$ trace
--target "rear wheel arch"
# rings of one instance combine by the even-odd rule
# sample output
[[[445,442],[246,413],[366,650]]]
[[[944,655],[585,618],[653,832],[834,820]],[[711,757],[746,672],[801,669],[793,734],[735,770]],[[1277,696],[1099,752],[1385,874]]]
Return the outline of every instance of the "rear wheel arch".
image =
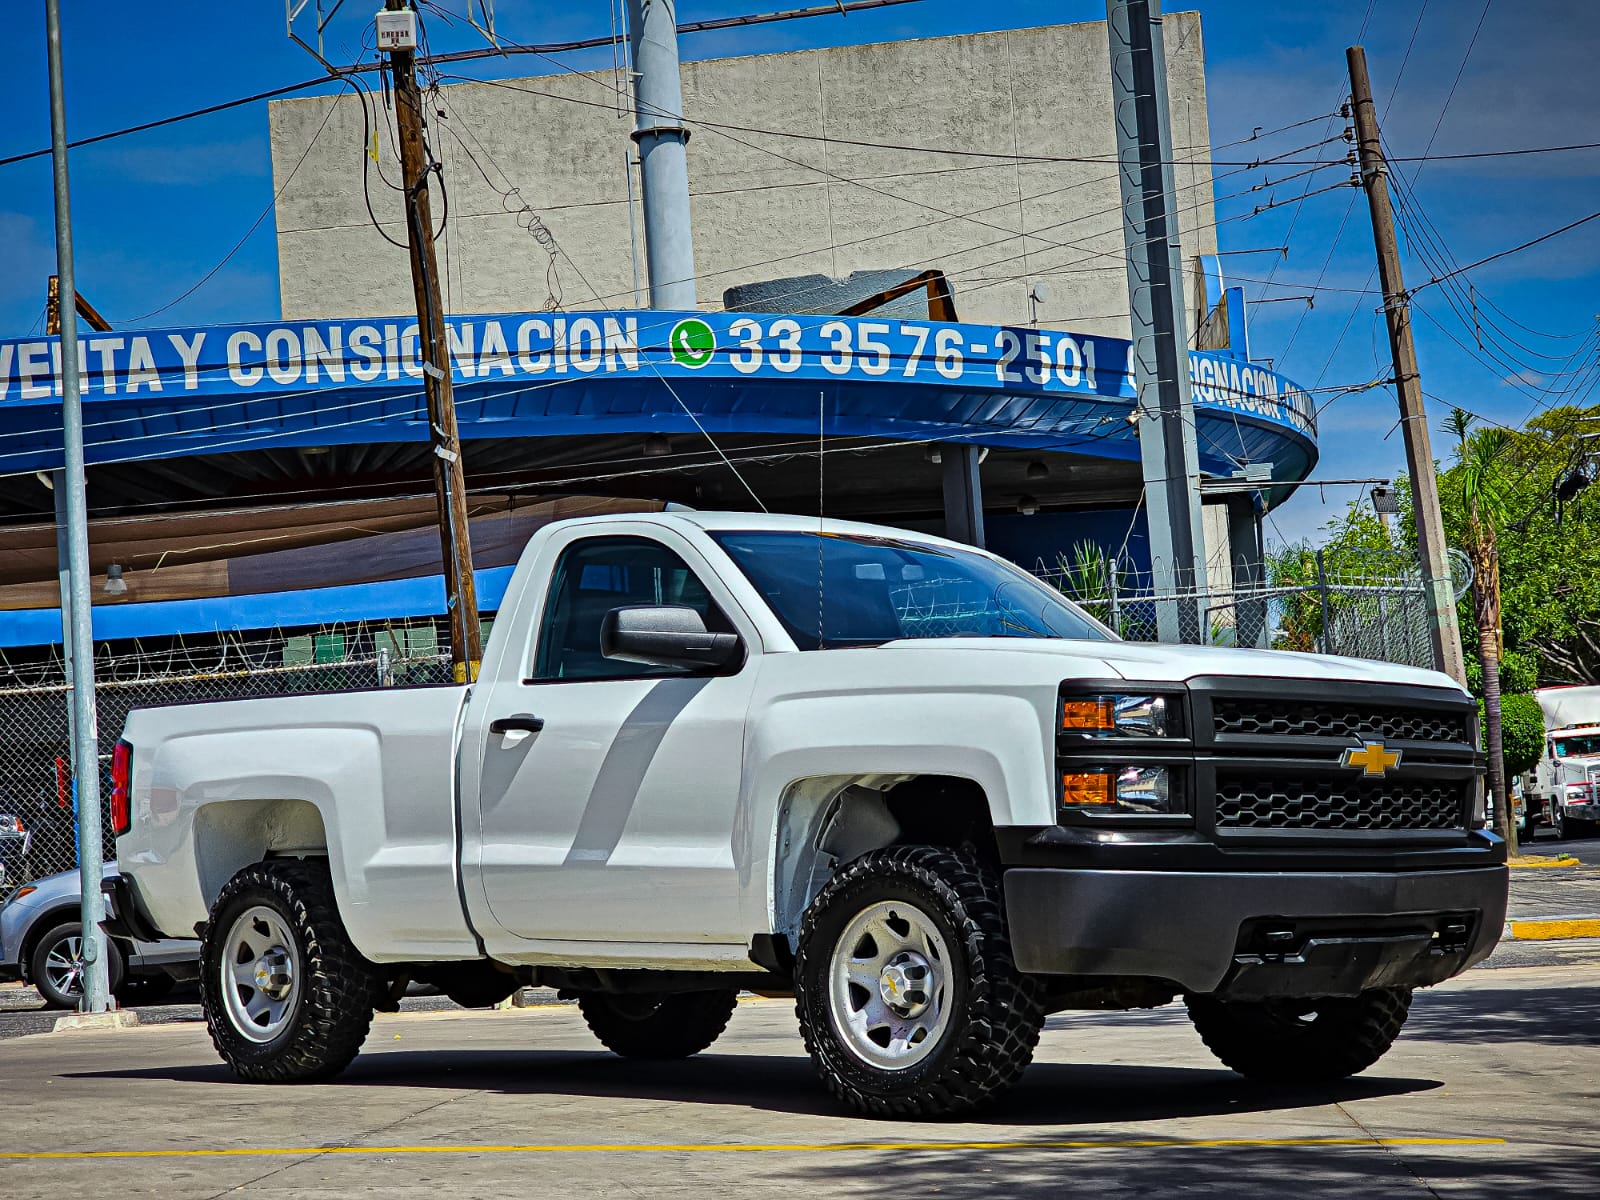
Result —
[[[225,885],[244,867],[272,858],[329,858],[330,851],[328,826],[319,805],[304,798],[221,800],[196,809],[193,823],[194,855],[201,895],[208,913]]]

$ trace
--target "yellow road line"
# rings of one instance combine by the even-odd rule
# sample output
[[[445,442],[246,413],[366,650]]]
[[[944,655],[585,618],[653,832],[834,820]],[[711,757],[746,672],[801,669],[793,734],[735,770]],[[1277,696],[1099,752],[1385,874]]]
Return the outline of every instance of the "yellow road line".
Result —
[[[1472,1146],[1505,1145],[1505,1139],[1493,1137],[1451,1138],[1425,1138],[1306,1137],[1298,1138],[1172,1140],[1076,1141],[904,1142],[643,1144],[569,1144],[186,1148],[142,1150],[0,1151],[0,1160],[69,1160],[111,1158],[187,1158],[263,1156],[473,1154],[544,1154],[577,1153],[608,1154],[753,1152],[772,1153],[912,1151],[969,1151],[1329,1147]]]
[[[1568,919],[1515,921],[1509,922],[1512,937],[1519,940],[1548,940],[1577,938],[1600,937],[1600,918],[1572,918]]]

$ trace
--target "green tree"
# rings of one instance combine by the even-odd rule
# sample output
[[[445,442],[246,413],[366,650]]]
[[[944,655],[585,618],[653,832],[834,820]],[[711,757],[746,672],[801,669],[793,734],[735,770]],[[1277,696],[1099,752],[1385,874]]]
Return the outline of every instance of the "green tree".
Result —
[[[1520,431],[1505,433],[1507,444],[1499,482],[1508,519],[1498,541],[1505,668],[1509,674],[1514,654],[1528,657],[1539,683],[1590,683],[1600,678],[1600,487],[1592,487],[1558,510],[1554,497],[1557,483],[1588,461],[1599,443],[1584,436],[1600,430],[1600,405],[1586,408],[1557,408],[1541,415]],[[1447,535],[1452,545],[1465,546],[1469,522],[1458,481],[1465,468],[1458,461],[1441,475],[1440,493]],[[1465,644],[1475,645],[1475,616],[1466,601],[1460,608]],[[1521,681],[1506,681],[1504,691],[1524,691]]]
[[[1523,694],[1508,694],[1501,697],[1502,713],[1502,735],[1505,770],[1508,778],[1517,776],[1531,769],[1540,759],[1544,751],[1545,735],[1542,713],[1535,696]]]
[[[1458,439],[1455,451],[1456,469],[1450,479],[1455,501],[1465,517],[1462,541],[1474,568],[1472,596],[1483,691],[1489,783],[1494,802],[1496,827],[1514,855],[1516,851],[1516,830],[1510,814],[1506,782],[1499,663],[1501,652],[1501,597],[1498,547],[1499,531],[1508,523],[1507,480],[1512,447],[1511,437],[1504,429],[1492,428],[1468,432],[1474,417],[1456,408],[1445,426]]]

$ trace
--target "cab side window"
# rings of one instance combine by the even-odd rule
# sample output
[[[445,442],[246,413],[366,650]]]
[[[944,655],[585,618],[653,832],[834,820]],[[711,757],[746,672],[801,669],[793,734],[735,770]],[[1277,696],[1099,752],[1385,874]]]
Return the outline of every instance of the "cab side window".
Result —
[[[733,628],[712,600],[703,583],[677,554],[655,541],[639,537],[595,537],[576,542],[563,551],[555,569],[538,636],[533,678],[539,680],[605,680],[689,674],[686,668],[656,667],[605,658],[599,649],[602,619],[614,608],[638,605],[682,605],[698,611],[711,631],[727,632]]]

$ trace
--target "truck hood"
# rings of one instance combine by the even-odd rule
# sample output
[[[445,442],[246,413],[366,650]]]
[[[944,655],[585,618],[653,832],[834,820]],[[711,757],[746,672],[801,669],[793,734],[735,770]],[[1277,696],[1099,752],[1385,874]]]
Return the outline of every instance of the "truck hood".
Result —
[[[1143,682],[1180,682],[1203,676],[1321,680],[1381,684],[1401,684],[1462,690],[1452,679],[1440,672],[1379,661],[1294,652],[1126,642],[1105,642],[1061,639],[975,638],[971,639],[910,639],[885,643],[883,649],[903,650],[967,648],[1032,656],[1045,659],[1072,660],[1079,674],[1098,673]]]

